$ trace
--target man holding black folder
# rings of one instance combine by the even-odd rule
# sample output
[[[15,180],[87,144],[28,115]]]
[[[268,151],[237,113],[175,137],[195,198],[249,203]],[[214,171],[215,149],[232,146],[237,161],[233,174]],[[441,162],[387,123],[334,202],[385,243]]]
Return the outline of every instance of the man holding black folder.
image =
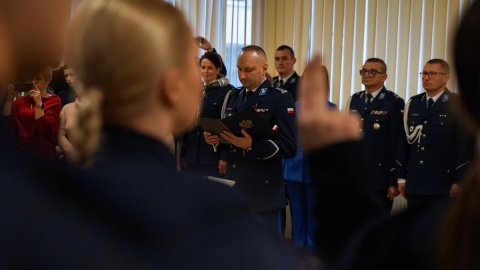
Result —
[[[295,106],[293,97],[285,90],[273,88],[266,79],[267,65],[266,55],[262,47],[251,45],[243,48],[237,60],[238,75],[242,85],[229,95],[225,112],[226,117],[243,111],[249,108],[253,108],[273,131],[272,135],[264,137],[259,136],[252,138],[244,128],[241,132],[243,136],[237,136],[225,130],[219,135],[232,145],[228,148],[226,178],[236,181],[235,188],[239,189],[249,200],[253,209],[262,215],[273,229],[279,229],[279,210],[285,208],[285,189],[283,181],[282,159],[293,157],[296,152]],[[214,144],[219,143],[220,137],[209,132],[204,132],[207,143]]]

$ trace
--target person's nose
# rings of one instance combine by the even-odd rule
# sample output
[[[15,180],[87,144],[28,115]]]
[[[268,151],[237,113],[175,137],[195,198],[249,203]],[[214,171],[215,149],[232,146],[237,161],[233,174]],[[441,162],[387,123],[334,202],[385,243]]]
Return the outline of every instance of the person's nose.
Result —
[[[239,79],[244,79],[246,77],[244,72],[238,72]]]

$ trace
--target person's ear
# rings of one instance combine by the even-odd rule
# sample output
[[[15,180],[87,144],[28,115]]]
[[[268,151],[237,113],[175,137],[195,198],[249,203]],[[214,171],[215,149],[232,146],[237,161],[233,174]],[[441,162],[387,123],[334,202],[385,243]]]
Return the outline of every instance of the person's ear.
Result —
[[[182,72],[177,68],[173,68],[166,72],[164,76],[160,80],[157,85],[158,97],[163,106],[169,107],[173,107],[181,101]]]
[[[268,67],[268,64],[266,63],[264,63],[262,67],[263,74],[266,75]]]
[[[292,58],[293,64],[296,64],[296,58],[294,58],[296,57]]]

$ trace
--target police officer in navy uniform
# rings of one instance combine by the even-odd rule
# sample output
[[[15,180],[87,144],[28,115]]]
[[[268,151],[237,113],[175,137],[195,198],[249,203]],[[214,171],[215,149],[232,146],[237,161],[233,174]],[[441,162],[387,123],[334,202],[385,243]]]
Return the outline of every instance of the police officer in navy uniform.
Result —
[[[220,149],[223,145],[216,147],[207,144],[203,137],[204,130],[196,124],[193,129],[183,135],[181,156],[182,160],[182,170],[202,176],[224,177],[226,169],[226,157],[221,157],[221,153]],[[213,52],[207,52],[199,59],[199,64],[202,78],[205,83],[201,101],[198,110],[198,117],[216,119],[220,119],[222,106],[226,95],[228,91],[234,88],[232,84],[228,84],[228,79],[221,77],[220,73],[223,63],[220,56]]]
[[[278,229],[279,215],[279,210],[285,208],[285,187],[283,182],[282,159],[295,156],[296,151],[295,106],[292,96],[285,90],[273,88],[266,79],[265,74],[268,67],[265,53],[260,46],[251,45],[243,48],[237,60],[238,75],[243,87],[238,88],[228,96],[228,104],[225,111],[226,116],[239,112],[250,107],[255,108],[262,118],[274,131],[274,135],[261,139],[253,139],[246,131],[242,130],[243,137],[238,137],[225,131],[220,135],[232,144],[228,150],[226,179],[236,180],[235,188],[239,189],[249,200],[253,209],[263,215],[272,229]],[[204,137],[209,144],[219,143],[219,137],[206,132]]]
[[[458,183],[470,163],[472,147],[472,140],[462,128],[452,107],[456,96],[447,89],[446,85],[449,78],[449,66],[447,62],[441,59],[432,59],[426,63],[423,70],[420,74],[423,82],[423,86],[426,92],[412,97],[405,106],[404,125],[404,130],[400,144],[397,165],[397,174],[399,191],[407,200],[409,209],[429,207],[439,202],[446,200],[457,192],[459,188]]]
[[[402,126],[402,120],[404,104],[404,100],[394,93],[385,88],[384,83],[387,78],[387,67],[384,61],[378,58],[369,58],[365,62],[360,73],[365,90],[352,95],[348,102],[346,107],[351,112],[355,112],[361,114],[362,124],[360,128],[365,133],[362,142],[367,159],[365,163],[367,164],[368,188],[374,200],[383,206],[384,212],[388,217],[392,207],[394,197],[399,194],[394,171],[399,137]]]
[[[299,81],[300,77],[296,72],[294,68],[296,61],[295,55],[293,50],[290,46],[282,45],[277,48],[274,55],[275,63],[275,67],[279,75],[273,78],[273,86],[276,87],[287,90],[293,97],[296,102],[297,99],[297,85]]]

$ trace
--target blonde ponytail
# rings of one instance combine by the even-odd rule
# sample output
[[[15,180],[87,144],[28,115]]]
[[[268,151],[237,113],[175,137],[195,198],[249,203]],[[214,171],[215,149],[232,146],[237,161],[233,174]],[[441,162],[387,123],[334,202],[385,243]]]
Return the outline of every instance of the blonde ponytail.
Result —
[[[102,105],[104,100],[104,96],[100,90],[95,88],[91,88],[83,92],[82,99],[82,105],[78,114],[75,136],[73,138],[73,144],[77,150],[72,158],[74,164],[80,167],[85,168],[91,165],[93,161],[93,156],[96,150],[100,140],[101,132],[103,121]]]

